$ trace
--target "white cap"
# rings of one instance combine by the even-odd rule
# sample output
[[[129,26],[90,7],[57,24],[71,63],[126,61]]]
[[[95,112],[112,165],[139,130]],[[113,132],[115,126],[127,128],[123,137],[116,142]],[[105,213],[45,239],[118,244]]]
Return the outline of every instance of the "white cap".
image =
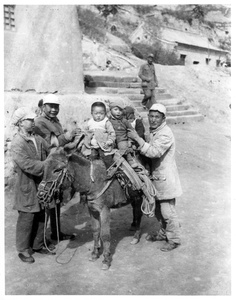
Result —
[[[150,108],[149,111],[157,111],[165,115],[166,115],[166,107],[163,105],[159,103],[157,103],[153,104]]]
[[[19,121],[21,121],[27,119],[34,119],[36,116],[37,115],[33,112],[32,112],[30,108],[26,107],[21,107],[17,109],[14,113],[12,119],[12,124],[17,125],[18,125]]]
[[[44,96],[43,100],[43,104],[58,104],[58,105],[60,104],[59,101],[58,97],[56,95],[52,94],[47,94],[49,95]]]

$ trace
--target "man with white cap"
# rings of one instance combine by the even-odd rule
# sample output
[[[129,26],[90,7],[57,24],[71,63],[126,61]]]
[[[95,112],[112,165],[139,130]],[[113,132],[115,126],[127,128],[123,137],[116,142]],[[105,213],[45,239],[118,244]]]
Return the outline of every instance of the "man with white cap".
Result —
[[[37,198],[37,189],[38,185],[42,179],[45,161],[48,153],[48,148],[49,146],[44,139],[39,136],[34,134],[34,119],[36,114],[26,107],[21,107],[14,112],[12,120],[12,124],[18,127],[18,132],[14,137],[11,144],[11,150],[12,158],[16,166],[17,175],[18,175],[15,186],[15,199],[13,208],[18,211],[18,216],[16,228],[16,246],[19,258],[24,262],[28,263],[32,263],[36,260],[32,257],[33,252],[37,252],[41,254],[54,254],[56,253],[46,250],[44,243],[44,224],[45,216],[44,212],[41,208]],[[50,250],[53,250],[54,246],[50,245]]]
[[[60,105],[59,100],[57,95],[53,94],[49,94],[43,97],[43,111],[41,115],[35,119],[35,133],[39,134],[42,137],[50,144],[51,133],[54,133],[58,139],[59,143],[59,146],[63,146],[72,141],[76,135],[76,130],[68,131],[65,134],[57,116],[60,109]],[[51,240],[65,240],[74,238],[74,235],[65,234],[61,232],[60,227],[60,204],[56,204],[53,208],[49,209],[50,214],[51,236]],[[59,237],[56,235],[59,229]],[[57,213],[54,211],[56,206]]]
[[[180,226],[175,208],[176,197],[179,197],[182,193],[182,191],[177,168],[175,158],[175,139],[171,130],[166,123],[166,109],[164,105],[157,103],[151,106],[148,116],[150,127],[150,141],[146,142],[134,132],[129,132],[129,137],[134,140],[139,144],[140,153],[151,159],[151,178],[157,191],[156,206],[156,216],[160,225],[160,229],[157,233],[148,235],[146,239],[150,241],[166,241],[165,245],[160,249],[163,251],[170,251],[181,245],[180,232]]]
[[[144,97],[142,101],[142,104],[144,108],[150,108],[153,103],[154,105],[155,101],[155,87],[158,87],[158,81],[155,72],[155,68],[153,62],[154,56],[153,54],[149,54],[147,58],[147,63],[141,65],[138,75],[141,78],[142,82],[142,86],[141,84],[144,93]]]

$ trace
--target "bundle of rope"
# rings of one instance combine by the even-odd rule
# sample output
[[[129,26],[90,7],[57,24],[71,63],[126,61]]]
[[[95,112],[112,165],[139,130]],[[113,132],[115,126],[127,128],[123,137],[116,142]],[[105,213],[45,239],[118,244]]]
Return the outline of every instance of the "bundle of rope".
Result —
[[[112,165],[108,170],[112,175],[116,174],[117,178],[120,182],[121,186],[126,188],[128,185],[121,173],[117,172],[120,170],[126,175],[128,180],[130,184],[134,190],[142,190],[143,194],[143,200],[141,208],[142,212],[149,217],[153,217],[155,214],[155,198],[157,194],[156,190],[153,184],[148,176],[146,171],[144,167],[138,162],[139,167],[134,170],[122,156],[118,153],[114,156],[115,160],[115,164],[114,162],[115,167]],[[122,181],[124,181],[123,183],[122,185]]]
[[[156,194],[157,196],[156,190],[153,184],[144,170],[142,170],[138,172],[137,173],[139,177],[143,183],[142,187],[143,195],[143,200],[141,208],[142,212],[149,217],[154,217],[155,215],[155,206],[156,208],[155,202]]]

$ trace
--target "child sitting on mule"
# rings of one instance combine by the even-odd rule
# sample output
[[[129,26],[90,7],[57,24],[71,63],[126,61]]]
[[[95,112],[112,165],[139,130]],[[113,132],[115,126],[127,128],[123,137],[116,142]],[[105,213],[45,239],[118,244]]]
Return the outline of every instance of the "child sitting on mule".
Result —
[[[91,113],[92,117],[87,123],[85,129],[90,136],[91,158],[101,158],[104,160],[106,167],[110,166],[112,159],[111,155],[113,154],[113,148],[116,137],[115,131],[111,123],[106,115],[106,105],[102,102],[94,102],[91,107]]]
[[[116,100],[111,101],[109,105],[110,111],[110,115],[109,119],[111,123],[112,124],[116,134],[116,142],[118,149],[125,153],[126,153],[125,156],[128,163],[129,163],[132,168],[137,168],[138,166],[137,162],[135,160],[131,154],[129,150],[131,150],[131,143],[128,138],[128,132],[134,130],[130,123],[124,118],[124,105],[122,100],[120,99],[114,99]]]

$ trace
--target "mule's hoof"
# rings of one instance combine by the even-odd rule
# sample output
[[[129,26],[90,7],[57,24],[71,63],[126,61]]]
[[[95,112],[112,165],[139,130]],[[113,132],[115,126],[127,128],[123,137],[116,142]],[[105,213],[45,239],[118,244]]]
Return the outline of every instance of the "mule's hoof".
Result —
[[[91,256],[89,259],[89,261],[93,262],[97,260],[99,257],[95,256]]]
[[[102,266],[102,270],[108,270],[110,266],[111,265],[109,265],[105,263],[103,263]]]
[[[134,239],[129,243],[133,245],[138,243],[139,241],[140,240],[136,238],[132,238]]]

